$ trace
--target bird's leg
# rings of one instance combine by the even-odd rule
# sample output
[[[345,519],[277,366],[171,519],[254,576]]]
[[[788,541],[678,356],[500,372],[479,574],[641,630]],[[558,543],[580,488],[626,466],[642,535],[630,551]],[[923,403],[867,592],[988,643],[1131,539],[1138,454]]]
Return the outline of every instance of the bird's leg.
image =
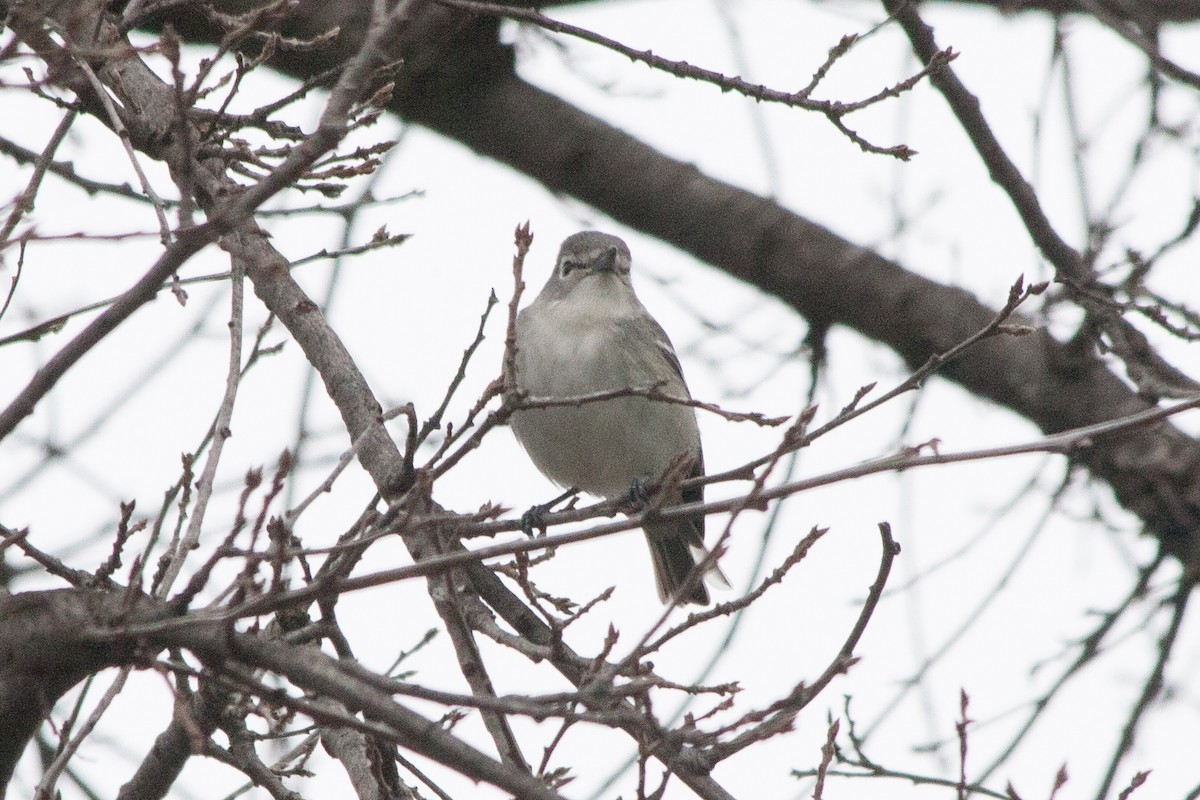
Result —
[[[694,461],[692,457],[681,456],[672,460],[663,474],[656,479],[644,474],[635,477],[628,491],[627,502],[643,513],[652,514],[664,505],[672,504],[671,498],[676,496],[679,482],[686,476],[683,470],[690,469]],[[673,502],[679,502],[678,498]]]
[[[646,506],[649,502],[651,493],[649,491],[651,483],[650,479],[646,476],[638,476],[633,481],[628,491],[628,499],[630,503],[640,508]]]
[[[521,515],[520,522],[522,531],[528,536],[533,537],[536,531],[540,531],[545,535],[547,528],[544,515],[561,502],[579,493],[577,489],[571,488],[546,503],[532,506]]]

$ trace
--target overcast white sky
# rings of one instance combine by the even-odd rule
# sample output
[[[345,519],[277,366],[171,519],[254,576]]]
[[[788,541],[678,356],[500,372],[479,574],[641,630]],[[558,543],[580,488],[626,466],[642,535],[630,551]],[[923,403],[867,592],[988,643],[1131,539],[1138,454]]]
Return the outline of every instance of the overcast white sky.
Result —
[[[903,547],[889,593],[860,647],[861,662],[799,718],[796,731],[720,765],[714,776],[739,798],[800,797],[810,788],[787,773],[816,766],[829,712],[840,716],[845,694],[873,758],[898,770],[951,774],[957,761],[954,727],[960,687],[971,695],[971,766],[986,764],[1075,654],[1067,646],[1097,623],[1088,610],[1112,608],[1155,549],[1103,490],[1076,485],[1046,519],[1047,494],[1063,479],[1062,458],[1028,457],[876,477],[805,493],[786,503],[766,552],[773,565],[814,525],[831,531],[779,590],[754,607],[707,682],[743,681],[743,701],[761,703],[820,673],[845,638],[878,564],[878,521],[889,521]],[[386,407],[412,401],[423,416],[437,405],[492,289],[508,301],[513,227],[529,219],[536,238],[527,266],[528,299],[541,287],[562,237],[590,226],[623,235],[632,248],[638,294],[673,337],[694,395],[736,409],[794,415],[805,402],[809,367],[798,350],[806,328],[787,308],[687,257],[421,129],[383,120],[365,138],[403,137],[373,191],[380,197],[421,191],[418,198],[365,210],[351,238],[362,243],[380,226],[414,235],[403,247],[344,263],[330,318]],[[535,31],[516,34],[523,75],[713,176],[776,197],[788,207],[929,277],[962,286],[998,308],[1016,277],[1049,277],[1007,201],[991,183],[936,94],[926,86],[850,121],[877,144],[906,143],[921,153],[908,165],[862,153],[817,115],[763,105],[663,75],[583,43],[565,41],[565,54]],[[180,453],[195,449],[220,401],[226,357],[227,288],[192,287],[186,308],[164,294],[81,362],[8,443],[0,463],[0,523],[30,527],[42,547],[78,541],[116,519],[116,500],[137,498],[139,512],[152,515],[178,471]],[[789,90],[802,86],[843,34],[869,30],[883,15],[875,3],[593,2],[553,14],[631,45]],[[941,43],[963,53],[954,64],[1070,243],[1081,245],[1083,229],[1047,18],[926,6]],[[1013,759],[987,783],[1000,791],[1008,780],[1026,797],[1044,797],[1063,762],[1073,778],[1059,798],[1092,797],[1151,659],[1163,618],[1147,603],[1127,621],[1119,649],[1077,677]],[[812,476],[936,437],[948,452],[1036,439],[1034,426],[935,379],[925,389],[823,439],[800,455],[796,476]],[[1121,177],[1122,158],[1144,121],[1143,60],[1091,22],[1074,19],[1064,27],[1081,127],[1093,137],[1086,163],[1092,204],[1102,209]],[[612,602],[570,630],[577,651],[596,652],[611,621],[628,649],[659,613],[644,543],[637,531],[561,550],[541,574],[544,588],[583,599],[615,583]],[[153,261],[156,238],[139,242],[71,243],[31,250],[16,305],[0,323],[0,335],[124,289]],[[294,439],[303,357],[290,342],[245,380],[223,465],[221,502],[208,517],[217,537],[246,467],[272,462]],[[1179,797],[1200,782],[1195,756],[1198,697],[1184,676],[1197,674],[1200,642],[1192,625],[1167,676],[1177,682],[1174,702],[1151,713],[1117,786],[1139,768],[1155,770],[1141,797]],[[1127,247],[1151,246],[1177,232],[1197,191],[1191,128],[1180,146],[1151,143],[1152,163],[1113,216],[1122,226],[1108,261]],[[434,624],[421,582],[411,582],[344,597],[341,620],[363,663],[382,670]],[[555,494],[504,429],[437,486],[436,500],[461,512],[495,501],[519,510]],[[114,707],[79,767],[104,788],[119,786],[169,714],[168,687],[154,674],[138,674]],[[832,331],[830,374],[816,395],[826,420],[868,382],[890,389],[906,372],[895,355],[844,330]],[[40,232],[156,230],[150,210],[53,186],[42,193],[35,219]],[[915,69],[905,39],[891,27],[864,42],[835,67],[819,96],[850,100],[872,93]],[[565,739],[557,758],[578,776],[563,792],[590,798],[631,754],[627,740],[579,728]],[[297,532],[311,547],[329,543],[356,518],[374,490],[353,469],[308,513]],[[777,433],[701,414],[707,468],[721,471],[774,448]],[[114,139],[84,119],[60,152],[96,179],[135,181]],[[313,402],[311,464],[294,487],[302,495],[315,488],[347,442],[331,406],[318,390]],[[271,222],[276,245],[291,259],[336,246],[342,230],[334,217]],[[725,630],[714,627],[674,644],[654,660],[660,673],[686,683],[710,660]],[[6,401],[81,322],[34,345],[0,348],[0,393]],[[458,420],[499,369],[504,315],[498,308],[449,418]],[[558,676],[482,644],[501,692],[564,691]],[[10,91],[2,134],[37,150],[59,113]],[[765,514],[739,519],[723,568],[741,590],[759,558]],[[236,774],[196,758],[177,787],[178,798],[220,797],[240,784]],[[418,683],[461,690],[448,643],[440,639],[407,662]],[[1200,303],[1194,244],[1165,264],[1157,279],[1180,300]],[[834,783],[829,797],[948,796],[895,781]],[[320,754],[304,796],[341,796],[346,790]],[[1185,125],[1195,118],[1195,95],[1167,89],[1162,107]],[[324,297],[331,266],[320,261],[297,272],[314,297]],[[400,565],[407,558],[398,544],[373,547],[365,571]],[[1200,44],[1194,28],[1169,32],[1165,49],[1183,58]],[[60,445],[82,440],[68,458],[37,469],[48,432]],[[283,93],[285,82],[258,73],[245,104]],[[213,248],[187,265],[187,276],[223,270],[222,253]],[[455,798],[501,796],[451,777],[444,784]],[[110,546],[104,537],[71,556],[91,568]],[[600,797],[631,796],[637,775],[626,771]],[[920,663],[938,655],[926,681],[909,692],[903,687]],[[459,727],[471,741],[491,750],[473,715]],[[0,161],[0,186],[22,186],[10,161]],[[309,125],[320,107],[317,96],[296,113]],[[547,743],[556,727],[519,722]],[[978,612],[968,632],[942,655],[943,645]],[[161,169],[146,165],[161,190],[171,189]],[[202,333],[181,346],[177,338],[199,323]],[[249,301],[250,331],[264,315]],[[932,755],[912,751],[936,741],[944,747]],[[289,195],[280,204],[307,205],[313,199]],[[1176,423],[1199,430],[1195,412]],[[1089,517],[1097,506],[1113,530]],[[666,797],[690,796],[675,782]],[[1068,317],[1046,322],[1069,331]]]

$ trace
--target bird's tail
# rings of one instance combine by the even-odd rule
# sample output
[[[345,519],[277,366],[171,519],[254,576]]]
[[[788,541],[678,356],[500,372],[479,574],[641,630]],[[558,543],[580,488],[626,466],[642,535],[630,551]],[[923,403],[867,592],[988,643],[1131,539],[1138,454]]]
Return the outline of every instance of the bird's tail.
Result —
[[[687,519],[647,523],[644,530],[651,553],[659,597],[665,604],[687,584],[683,595],[679,597],[679,603],[707,605],[710,601],[704,578],[711,576],[721,583],[728,585],[724,575],[714,562],[706,575],[690,577],[699,560],[705,556],[705,551],[694,543],[702,536],[696,531],[696,521]]]

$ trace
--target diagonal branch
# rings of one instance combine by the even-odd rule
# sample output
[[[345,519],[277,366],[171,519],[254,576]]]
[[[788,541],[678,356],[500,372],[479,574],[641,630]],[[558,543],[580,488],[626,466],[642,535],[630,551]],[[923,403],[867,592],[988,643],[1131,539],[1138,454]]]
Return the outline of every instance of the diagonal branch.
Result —
[[[138,149],[164,159],[174,171],[188,171],[189,183],[212,224],[219,222],[235,226],[222,237],[222,244],[253,284],[255,293],[287,328],[323,380],[356,447],[359,460],[393,508],[410,507],[422,512],[441,511],[426,495],[429,487],[404,471],[404,459],[382,425],[381,407],[347,350],[318,309],[290,275],[287,262],[252,221],[250,212],[271,193],[259,187],[277,180],[292,180],[304,171],[293,157],[302,152],[311,157],[315,147],[297,146],[269,178],[247,190],[233,183],[219,161],[193,161],[193,153],[165,145],[152,133],[175,113],[175,92],[135,58],[129,58],[107,77],[115,83],[109,88],[145,116],[142,126],[126,124]],[[361,37],[349,40],[374,63],[403,61],[404,67],[395,77],[400,86],[420,88],[412,73],[423,64],[419,53],[408,55],[414,43],[441,42],[461,26],[461,14],[435,9],[417,16],[409,30],[359,29]],[[570,678],[580,681],[586,661],[561,645],[554,632],[513,595],[490,570],[476,560],[465,565],[472,589],[535,645],[556,648],[555,666]],[[670,741],[654,753],[699,796],[716,800],[730,796],[679,741]],[[417,562],[431,554],[430,541],[444,541],[454,552],[465,552],[449,531],[427,529],[405,541]],[[649,719],[639,719],[625,727],[639,741],[663,739],[663,732]],[[328,126],[328,112],[313,142],[331,144],[338,126]],[[343,72],[339,87],[358,88],[346,75],[363,78],[367,71],[352,66]],[[359,703],[369,717],[387,722],[386,709],[368,709]],[[345,98],[331,99],[328,109],[348,108]],[[106,36],[111,27],[100,22],[93,27]]]
[[[923,278],[768,199],[714,179],[517,77],[510,50],[499,43],[496,24],[437,8],[437,23],[422,22],[429,35],[412,39],[405,54],[409,78],[400,84],[389,107],[396,113],[508,165],[557,193],[572,196],[625,224],[675,246],[778,299],[818,327],[842,324],[893,349],[914,368],[984,328],[995,312],[963,290]],[[942,374],[972,393],[1019,413],[1048,433],[1077,428],[1142,411],[1149,406],[1093,353],[1040,332],[1018,339],[989,340],[944,369]],[[1200,444],[1171,424],[1131,431],[1096,443],[1078,459],[1098,479],[1109,483],[1121,504],[1139,517],[1168,552],[1200,575]],[[340,36],[325,50],[306,54],[278,53],[272,65],[302,79],[328,69],[351,57],[364,36],[360,0],[339,5]],[[328,6],[319,13],[304,6],[290,20],[293,36],[316,35],[332,22]],[[1148,16],[1160,19],[1193,19],[1193,4],[1158,0],[1138,7]],[[171,20],[189,40],[212,40],[218,33],[194,17],[180,16]],[[1055,1],[1059,10],[1079,10],[1077,3]]]
[[[714,179],[524,81],[480,51],[481,32],[460,42],[474,46],[468,59],[479,68],[469,74],[449,69],[430,73],[421,95],[396,95],[394,110],[542,182],[552,192],[572,195],[622,222],[674,245],[785,302],[816,326],[845,325],[892,348],[914,367],[961,342],[987,325],[996,313],[961,289],[930,281],[795,214],[776,203]],[[984,342],[944,368],[942,374],[975,394],[1019,413],[1048,433],[1086,426],[1127,415],[1150,407],[1090,350],[1059,342],[1042,330],[1021,338],[1005,337]],[[1079,455],[1094,477],[1109,482],[1123,506],[1138,515],[1169,552],[1185,564],[1200,565],[1200,443],[1169,424],[1099,440]],[[1014,314],[1012,324],[1031,325],[1030,319]]]
[[[1065,286],[1070,297],[1084,309],[1092,323],[1107,336],[1108,346],[1124,362],[1127,373],[1145,395],[1155,397],[1177,397],[1200,389],[1200,383],[1186,375],[1157,354],[1145,335],[1122,317],[1118,309],[1098,290],[1094,276],[1081,255],[1060,236],[1048,218],[1034,189],[1007,154],[985,118],[979,101],[958,78],[947,63],[931,75],[930,80],[941,93],[984,163],[993,181],[1003,189],[1020,217],[1034,244],[1054,267],[1057,281]],[[919,59],[939,52],[932,28],[922,20],[912,0],[883,0],[883,6],[900,23]]]
[[[381,735],[397,744],[443,764],[473,780],[491,783],[518,797],[540,800],[562,800],[561,796],[526,771],[506,766],[461,741],[440,725],[394,702],[389,694],[341,668],[337,661],[315,648],[298,647],[196,620],[150,639],[128,633],[131,623],[161,619],[174,613],[167,604],[131,590],[63,589],[0,598],[0,709],[6,722],[0,731],[0,787],[6,785],[13,768],[32,732],[59,696],[84,677],[105,667],[131,664],[144,657],[146,648],[173,647],[185,648],[216,669],[237,677],[230,664],[272,671],[300,688],[362,708],[371,723],[341,716],[337,722]],[[296,708],[322,721],[332,716],[306,700],[291,700],[279,691],[240,680],[268,702]]]

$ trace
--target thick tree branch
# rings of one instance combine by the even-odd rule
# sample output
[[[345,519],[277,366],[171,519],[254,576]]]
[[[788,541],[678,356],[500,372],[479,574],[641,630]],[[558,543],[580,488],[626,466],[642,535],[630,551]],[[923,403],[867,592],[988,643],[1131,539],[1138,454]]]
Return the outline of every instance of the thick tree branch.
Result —
[[[88,591],[30,592],[0,598],[0,721],[0,798],[28,741],[59,698],[84,677],[107,667],[128,665],[136,659],[138,649],[135,641],[103,642],[95,636],[97,619],[127,619],[133,622],[148,622],[165,618],[165,610],[160,608],[154,613],[134,613],[126,607],[126,597],[120,593],[97,589]]]
[[[0,787],[5,786],[29,738],[58,698],[82,678],[105,667],[133,663],[139,655],[144,660],[161,647],[186,648],[217,671],[228,671],[231,663],[274,672],[300,688],[362,708],[375,723],[373,729],[406,748],[451,767],[473,780],[489,782],[519,797],[561,800],[560,796],[528,772],[508,767],[467,745],[437,723],[395,703],[388,693],[359,679],[317,648],[303,648],[253,635],[237,633],[223,625],[201,622],[175,627],[156,639],[125,633],[129,626],[174,615],[170,605],[130,590],[66,589],[0,597],[0,717],[6,721],[0,728]],[[277,690],[261,690],[267,703],[289,704],[285,696]]]
[[[620,221],[674,245],[785,302],[817,327],[840,323],[892,348],[914,367],[947,350],[987,324],[995,313],[964,290],[930,281],[762,197],[714,179],[524,81],[515,74],[510,51],[498,43],[495,24],[436,7],[427,11],[397,48],[408,67],[390,105],[395,112],[508,165],[559,193],[574,196]],[[1017,412],[1050,434],[1144,411],[1148,406],[1087,347],[1071,346],[1040,332],[1020,338],[1004,337],[983,343],[941,372],[970,392]],[[1094,477],[1109,483],[1121,504],[1141,518],[1148,531],[1196,575],[1200,567],[1200,444],[1170,424],[1103,439],[1078,457]],[[293,36],[313,36],[337,24],[341,33],[330,48],[314,53],[279,53],[273,64],[300,79],[317,74],[352,56],[363,39],[367,2],[338,4],[306,3],[290,20]],[[172,20],[188,38],[202,39],[216,35],[200,20],[181,16]],[[1145,11],[1176,20],[1194,4],[1158,3]]]
[[[440,68],[428,74],[420,95],[397,96],[393,107],[400,113],[509,165],[558,192],[571,195],[640,230],[660,238],[782,300],[816,325],[843,324],[897,351],[910,365],[919,365],[985,326],[995,313],[965,291],[928,280],[797,215],[774,202],[713,179],[516,77],[495,45],[489,61],[481,51],[483,36],[479,28],[455,44],[465,48],[446,59],[451,65],[469,61],[476,69]],[[1121,417],[1149,407],[1088,348],[1072,347],[1040,332],[1022,338],[1006,337],[985,341],[941,372],[978,396],[1007,407],[1051,433]],[[1171,554],[1200,572],[1200,444],[1169,424],[1103,439],[1079,457],[1094,476],[1109,483],[1122,504],[1138,515]]]
[[[762,197],[714,179],[520,79],[513,70],[511,53],[497,42],[495,22],[474,19],[435,6],[410,32],[422,32],[399,47],[411,69],[391,101],[393,111],[508,165],[559,193],[574,196],[620,221],[674,245],[785,302],[815,325],[842,324],[892,348],[914,367],[984,328],[995,312],[963,290],[928,280]],[[1126,416],[1149,407],[1087,347],[1071,346],[1041,332],[1018,338],[1004,337],[984,342],[940,372],[977,396],[1004,406],[1052,433]],[[1176,558],[1200,573],[1200,444],[1170,424],[1100,440],[1078,457]],[[353,55],[361,34],[352,5],[345,3],[338,42],[328,50],[299,57],[281,52],[276,65],[302,79]],[[329,6],[320,5],[320,12],[305,5],[293,20],[297,36],[312,36],[331,23]],[[191,26],[189,35],[204,36],[203,26]]]
[[[1200,19],[1200,4],[1193,0],[1102,0],[1102,5],[1111,15],[1147,26],[1152,26],[1166,22],[1191,22]],[[1076,0],[941,0],[945,3],[991,8],[1004,13],[1012,13],[1026,11],[1041,11],[1056,14],[1078,14],[1090,16],[1089,3]]]
[[[142,126],[128,125],[136,149],[165,160],[175,174],[187,173],[186,183],[209,216],[209,226],[225,221],[237,226],[220,241],[254,285],[256,295],[288,329],[318,373],[341,414],[360,461],[389,503],[423,512],[437,510],[425,494],[429,487],[404,469],[404,460],[382,425],[381,408],[346,349],[318,309],[291,276],[286,261],[254,223],[250,213],[267,196],[260,187],[276,185],[276,175],[294,180],[294,171],[284,172],[300,152],[312,153],[312,146],[333,146],[338,132],[321,127],[317,136],[294,148],[282,167],[256,186],[244,190],[229,179],[220,160],[195,160],[187,149],[162,145],[161,131],[169,129],[175,106],[174,89],[151,73],[139,59],[115,49],[109,88],[139,111]],[[352,80],[352,71],[362,77],[364,62],[378,64],[383,59],[404,65],[394,76],[406,92],[421,92],[422,68],[432,67],[431,46],[454,37],[461,28],[476,31],[460,13],[430,7],[385,37],[366,27],[369,14],[355,20],[361,37],[353,41],[356,55],[345,53],[352,68],[339,77],[338,88],[361,89],[362,80]],[[573,653],[487,569],[477,562],[466,566],[472,587],[513,626],[537,645],[556,647],[555,665],[570,678],[579,681],[588,662]],[[660,742],[653,753],[700,796],[715,800],[730,797],[676,738],[664,742],[664,732],[648,717],[625,726],[634,739]],[[463,550],[453,537],[425,531],[405,541],[417,562],[430,554],[430,541],[444,541],[455,550]],[[349,106],[336,90],[322,121]],[[393,710],[359,705],[371,718],[387,721]],[[96,21],[90,28],[110,37],[111,27]],[[494,41],[494,27],[488,27],[484,41]],[[484,48],[481,52],[490,59],[492,51]],[[195,130],[185,139],[198,140]]]

